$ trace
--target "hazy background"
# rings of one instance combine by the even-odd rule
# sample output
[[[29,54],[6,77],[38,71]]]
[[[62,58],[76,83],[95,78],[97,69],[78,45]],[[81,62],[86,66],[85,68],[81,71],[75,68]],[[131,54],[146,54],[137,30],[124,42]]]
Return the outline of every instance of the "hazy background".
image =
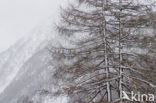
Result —
[[[4,51],[5,50],[10,46],[14,44],[17,40],[25,35],[27,35],[30,30],[41,22],[51,17],[55,17],[57,13],[58,15],[59,10],[59,6],[57,6],[61,4],[65,1],[69,1],[67,0],[0,0],[0,52]]]
[[[66,3],[72,2],[75,0],[0,0],[0,52],[4,51],[5,50],[10,46],[14,44],[17,40],[25,35],[29,35],[28,34],[27,32],[31,31],[32,28],[49,18],[53,17],[54,19],[59,13],[59,7],[60,5],[64,7]],[[141,1],[143,0],[139,0]],[[153,1],[155,0],[151,0]]]

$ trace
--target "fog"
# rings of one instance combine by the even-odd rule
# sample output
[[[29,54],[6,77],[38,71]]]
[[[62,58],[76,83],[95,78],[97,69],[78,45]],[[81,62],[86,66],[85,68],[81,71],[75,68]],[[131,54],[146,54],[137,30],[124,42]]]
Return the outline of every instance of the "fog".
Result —
[[[4,51],[5,50],[10,46],[14,44],[18,39],[24,37],[22,36],[28,35],[28,33],[30,30],[41,22],[43,22],[47,19],[51,17],[55,17],[56,14],[58,14],[59,8],[58,4],[59,5],[66,0],[0,0],[0,52]]]

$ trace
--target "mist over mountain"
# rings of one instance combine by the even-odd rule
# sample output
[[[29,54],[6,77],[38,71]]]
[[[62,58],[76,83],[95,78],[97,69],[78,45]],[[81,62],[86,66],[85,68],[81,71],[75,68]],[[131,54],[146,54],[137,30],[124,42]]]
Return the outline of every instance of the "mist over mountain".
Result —
[[[48,91],[53,91],[52,83],[51,85],[52,79],[52,73],[53,69],[49,62],[51,58],[51,57],[48,52],[48,45],[56,45],[57,39],[61,39],[57,37],[56,32],[52,31],[53,29],[52,21],[50,20],[45,23],[39,26],[38,26],[30,32],[28,36],[20,40],[6,51],[0,54],[0,103],[17,103],[17,102],[19,98],[24,98],[20,100],[22,101],[26,98],[36,96],[33,94],[37,93],[36,94],[45,89],[51,89]],[[37,102],[38,97],[36,100],[37,103],[41,102],[42,103],[47,103],[48,97],[45,96],[45,101],[44,98],[40,98],[39,102]],[[61,97],[63,98],[61,99],[53,99],[58,101],[58,103],[61,103],[61,100],[66,98]],[[56,90],[56,86],[55,89],[53,90]]]

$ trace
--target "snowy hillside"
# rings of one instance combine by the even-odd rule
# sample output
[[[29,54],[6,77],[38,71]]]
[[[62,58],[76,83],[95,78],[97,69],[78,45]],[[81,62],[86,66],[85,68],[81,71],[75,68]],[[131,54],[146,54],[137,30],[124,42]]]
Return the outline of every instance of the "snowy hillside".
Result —
[[[28,95],[32,95],[43,87],[47,87],[50,82],[52,71],[52,67],[49,66],[50,55],[49,54],[47,49],[48,45],[49,44],[56,45],[56,36],[55,32],[52,32],[52,27],[53,29],[52,23],[53,22],[49,21],[48,22],[39,26],[34,29],[29,33],[30,35],[20,40],[14,45],[5,52],[1,53],[0,56],[0,103],[16,103],[18,98],[22,98],[22,96]],[[59,99],[56,101],[60,101]],[[51,41],[52,43],[49,42]],[[44,103],[44,99],[43,102]]]
[[[0,81],[0,92],[2,92],[5,88],[12,80],[16,75],[20,67],[36,52],[36,50],[41,43],[44,42],[46,35],[45,37],[41,36],[44,34],[42,32],[41,35],[36,38],[31,38],[23,39],[19,41],[9,49],[5,52],[0,55],[2,56],[4,56],[0,58],[1,63],[0,67],[1,65],[0,72],[1,70]],[[33,35],[38,35],[37,32],[34,32]]]

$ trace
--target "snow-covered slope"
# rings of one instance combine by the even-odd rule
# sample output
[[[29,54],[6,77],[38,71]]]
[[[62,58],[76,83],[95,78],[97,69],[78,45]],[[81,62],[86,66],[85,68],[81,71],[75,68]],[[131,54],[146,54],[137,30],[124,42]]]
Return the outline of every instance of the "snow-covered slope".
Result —
[[[27,37],[26,39],[22,39],[20,40],[14,45],[5,52],[1,54],[0,63],[0,94],[5,88],[12,80],[16,75],[19,70],[19,69],[33,54],[39,50],[38,47],[39,45],[45,41],[47,41],[48,36],[50,36],[50,34],[44,32],[39,29],[39,31],[35,30],[33,30],[32,34],[31,32],[32,37]]]
[[[35,93],[41,89],[45,87],[48,88],[50,82],[52,73],[52,68],[49,64],[49,62],[51,58],[48,52],[47,48],[49,44],[56,45],[57,39],[56,41],[57,36],[53,29],[52,22],[48,20],[48,22],[37,27],[30,32],[28,37],[26,37],[20,40],[14,45],[7,50],[7,51],[0,54],[0,103],[17,103],[17,100],[23,98],[22,96],[31,95],[32,99],[36,97],[33,97],[33,93]],[[58,98],[57,102],[61,100],[66,98],[62,97],[60,100]],[[44,100],[42,97],[42,103],[44,103]],[[52,101],[48,99],[44,99],[49,101],[51,102]],[[57,98],[53,99],[56,100],[56,99]],[[65,102],[66,101],[62,102],[65,103]],[[36,100],[37,101],[38,97]],[[49,103],[47,102],[46,102],[45,103]]]

